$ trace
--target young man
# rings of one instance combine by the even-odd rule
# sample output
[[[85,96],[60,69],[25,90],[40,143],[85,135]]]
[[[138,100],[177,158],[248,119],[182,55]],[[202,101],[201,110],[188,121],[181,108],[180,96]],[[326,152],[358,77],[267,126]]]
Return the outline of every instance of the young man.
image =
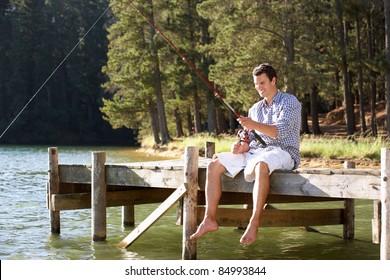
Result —
[[[299,150],[300,144],[301,105],[295,96],[277,90],[277,75],[275,70],[270,64],[261,64],[253,70],[253,77],[256,90],[263,99],[252,106],[249,111],[248,117],[239,117],[238,122],[246,129],[241,133],[240,141],[233,144],[231,152],[226,152],[215,155],[207,168],[206,193],[206,210],[204,218],[197,230],[190,238],[194,240],[210,232],[216,231],[219,227],[216,220],[217,210],[222,191],[221,177],[224,173],[232,178],[244,169],[245,181],[254,182],[253,191],[253,211],[248,225],[240,241],[243,245],[250,245],[256,240],[260,219],[270,188],[270,174],[277,169],[291,170],[298,167],[300,160],[300,154]],[[266,142],[265,147],[248,131],[255,130],[260,137]]]

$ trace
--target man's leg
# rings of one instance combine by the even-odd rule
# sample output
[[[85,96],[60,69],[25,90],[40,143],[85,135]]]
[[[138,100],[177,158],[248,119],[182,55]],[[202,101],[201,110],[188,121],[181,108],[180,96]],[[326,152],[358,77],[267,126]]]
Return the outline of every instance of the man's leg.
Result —
[[[253,190],[253,212],[246,230],[240,240],[240,244],[249,245],[253,243],[256,239],[260,220],[260,217],[266,202],[270,187],[269,170],[268,166],[265,162],[261,162],[255,166],[255,172],[256,175]]]
[[[222,190],[221,176],[227,171],[225,167],[219,162],[218,158],[212,160],[209,164],[207,168],[207,173],[205,190],[206,192],[206,204],[205,215],[202,222],[195,233],[191,235],[190,239],[196,239],[204,235],[204,234],[218,230],[219,227],[216,220],[216,216],[219,202],[221,196]]]

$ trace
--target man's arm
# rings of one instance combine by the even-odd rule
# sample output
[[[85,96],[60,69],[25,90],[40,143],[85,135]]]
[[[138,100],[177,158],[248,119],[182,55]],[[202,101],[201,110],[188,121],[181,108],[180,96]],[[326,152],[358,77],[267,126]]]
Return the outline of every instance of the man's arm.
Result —
[[[259,122],[257,122],[248,117],[241,117],[236,120],[246,129],[249,130],[256,130],[270,137],[275,138],[278,136],[278,131],[276,125],[269,125]]]

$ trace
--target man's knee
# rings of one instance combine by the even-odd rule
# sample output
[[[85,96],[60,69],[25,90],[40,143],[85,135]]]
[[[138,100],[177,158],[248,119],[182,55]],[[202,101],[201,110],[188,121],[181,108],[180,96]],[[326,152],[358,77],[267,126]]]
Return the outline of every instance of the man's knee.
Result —
[[[208,164],[207,169],[209,173],[218,174],[222,174],[227,171],[226,170],[225,167],[221,164],[218,158],[213,158]]]
[[[262,161],[260,162],[256,165],[256,171],[258,174],[267,175],[269,174],[269,168],[267,163]]]

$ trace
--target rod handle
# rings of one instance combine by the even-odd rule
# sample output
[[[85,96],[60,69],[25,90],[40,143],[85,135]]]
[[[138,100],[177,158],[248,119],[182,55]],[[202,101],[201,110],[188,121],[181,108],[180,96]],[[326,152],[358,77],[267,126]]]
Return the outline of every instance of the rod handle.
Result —
[[[258,141],[265,147],[267,146],[263,139],[257,134],[255,130],[251,130],[251,132]]]

